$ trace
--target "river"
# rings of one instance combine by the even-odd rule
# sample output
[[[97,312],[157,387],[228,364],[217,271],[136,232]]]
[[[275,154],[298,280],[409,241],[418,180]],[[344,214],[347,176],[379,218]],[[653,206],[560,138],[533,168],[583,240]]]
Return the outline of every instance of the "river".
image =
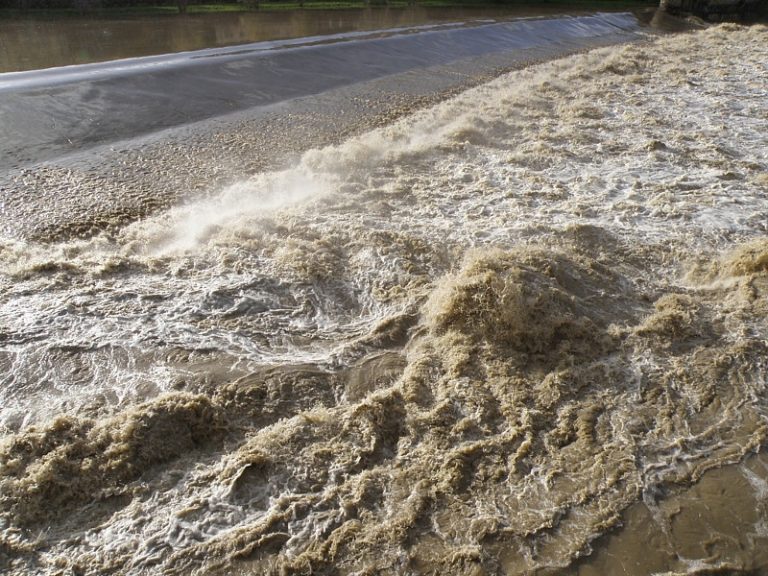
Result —
[[[751,574],[766,571],[766,372],[768,268],[768,29],[727,24],[665,36],[607,14],[596,23],[571,15],[558,24],[526,23],[534,44],[417,65],[219,116],[57,153],[5,168],[0,250],[0,568],[11,574],[569,574]],[[555,46],[548,30],[613,30]],[[482,28],[512,23],[446,29],[458,51]],[[391,41],[391,62],[404,62],[397,44],[431,32],[416,31]],[[365,48],[366,37],[331,44]]]
[[[530,7],[525,5],[470,7],[439,7],[421,6],[391,7],[383,6],[360,9],[265,10],[253,12],[186,14],[164,14],[151,16],[93,17],[26,17],[22,16],[0,19],[0,73],[106,61],[135,57],[165,54],[261,42],[321,36],[328,38],[334,35],[356,32],[386,32],[397,28],[457,23],[500,21],[525,18],[540,18],[546,16],[579,15],[595,13],[587,3],[569,9],[561,5]]]

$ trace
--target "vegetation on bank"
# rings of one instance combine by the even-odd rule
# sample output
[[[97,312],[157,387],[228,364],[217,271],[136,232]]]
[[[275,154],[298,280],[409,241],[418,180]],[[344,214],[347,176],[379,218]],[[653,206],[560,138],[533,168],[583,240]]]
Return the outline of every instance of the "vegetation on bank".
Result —
[[[227,0],[220,2],[204,0],[204,4],[198,0],[0,0],[0,17],[28,16],[68,16],[90,15],[109,17],[127,15],[156,15],[186,13],[246,12],[250,11],[308,9],[355,9],[371,7],[405,7],[409,6],[438,7],[472,7],[512,5],[584,6],[617,9],[658,4],[658,0],[456,0],[241,0],[234,2]]]

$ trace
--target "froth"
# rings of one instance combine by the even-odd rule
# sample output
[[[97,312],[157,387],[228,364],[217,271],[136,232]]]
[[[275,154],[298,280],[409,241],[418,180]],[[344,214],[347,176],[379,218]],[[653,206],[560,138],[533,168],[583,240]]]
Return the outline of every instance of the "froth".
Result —
[[[333,189],[325,174],[309,171],[305,166],[301,165],[293,169],[274,174],[256,176],[250,180],[231,185],[211,199],[174,210],[163,216],[165,225],[156,237],[147,239],[153,254],[157,256],[193,251],[210,240],[222,231],[227,232],[234,229],[258,225],[258,220],[267,217],[282,209],[307,201],[318,201]],[[152,223],[158,227],[162,223]]]
[[[3,410],[31,413],[0,446],[4,569],[18,573],[96,566],[104,573],[433,573],[527,573],[560,570],[584,554],[639,500],[651,506],[673,485],[687,484],[764,446],[768,269],[764,236],[766,143],[764,73],[766,28],[714,27],[695,34],[662,38],[641,45],[597,50],[505,76],[382,130],[304,156],[295,168],[234,186],[209,201],[182,207],[86,243],[4,246],[2,365]],[[147,391],[88,410],[73,391],[117,388],[132,375],[152,375]],[[73,383],[64,416],[52,421],[20,391],[50,389],[47,378]],[[85,360],[108,352],[133,361],[108,375],[89,372]],[[709,558],[666,558],[665,571],[718,569]],[[66,355],[83,378],[32,370]],[[737,62],[728,45],[742,46]],[[165,438],[181,429],[178,444]],[[49,500],[64,514],[48,513]]]

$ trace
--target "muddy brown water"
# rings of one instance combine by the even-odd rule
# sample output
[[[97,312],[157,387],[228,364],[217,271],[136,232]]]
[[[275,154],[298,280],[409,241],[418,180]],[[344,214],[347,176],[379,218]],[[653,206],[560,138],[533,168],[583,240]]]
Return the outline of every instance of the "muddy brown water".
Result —
[[[150,210],[105,232],[49,238],[0,235],[0,571],[13,575],[410,574],[610,575],[765,574],[768,422],[768,115],[768,28],[728,26],[589,50],[519,69],[378,127],[312,147],[286,166],[255,171],[205,195]],[[171,173],[222,164],[213,154],[239,141],[247,158],[255,124],[219,125],[206,149],[159,141],[169,163],[138,165],[136,155],[94,155],[113,169],[133,170],[139,197],[178,193]],[[61,185],[27,195],[28,214],[66,229],[74,200],[93,223],[111,213],[122,186],[115,175],[83,169],[84,162],[47,172]],[[42,171],[35,165],[19,176],[32,181]],[[314,124],[284,114],[309,134]],[[277,135],[297,133],[273,123]]]
[[[177,15],[164,15],[152,17],[88,18],[17,18],[0,20],[0,72],[20,71],[202,49],[276,40],[308,37],[448,23],[459,23],[587,13],[585,7],[534,7],[522,6],[477,8],[465,7],[413,7],[399,8],[386,7],[361,9],[276,11]]]

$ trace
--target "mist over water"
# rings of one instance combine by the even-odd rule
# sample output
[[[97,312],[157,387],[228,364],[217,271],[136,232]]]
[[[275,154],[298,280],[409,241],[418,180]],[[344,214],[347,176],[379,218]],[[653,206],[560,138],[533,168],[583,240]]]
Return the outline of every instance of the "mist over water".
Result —
[[[673,518],[687,516],[663,508],[664,497],[706,476],[759,450],[766,441],[766,356],[768,269],[768,28],[726,26],[587,52],[510,73],[382,128],[333,146],[309,151],[288,170],[255,175],[211,197],[141,219],[115,233],[51,243],[2,238],[0,249],[0,568],[11,573],[166,574],[365,573],[523,574],[589,570],[587,555],[626,518],[639,519],[638,505],[661,512],[649,521],[670,543],[650,564],[657,572],[704,573],[766,569],[764,517],[741,524],[733,547],[713,532],[707,546],[694,545]],[[739,506],[765,506],[765,468],[751,459],[735,472],[752,496]],[[636,536],[616,545],[628,555],[648,545]]]

